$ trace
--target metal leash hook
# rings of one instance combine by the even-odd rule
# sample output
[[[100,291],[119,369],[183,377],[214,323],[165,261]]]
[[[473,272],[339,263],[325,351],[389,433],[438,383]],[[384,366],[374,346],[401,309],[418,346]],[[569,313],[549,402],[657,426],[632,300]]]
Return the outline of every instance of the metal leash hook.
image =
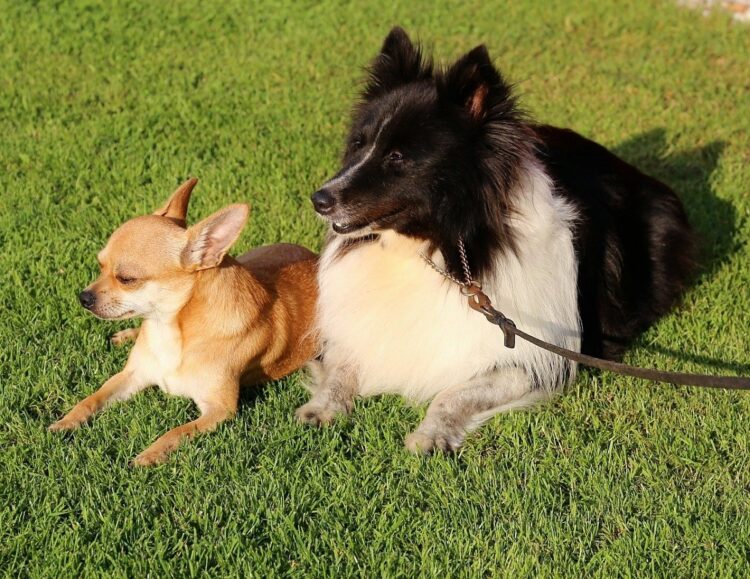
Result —
[[[485,315],[488,321],[499,326],[503,332],[504,336],[504,346],[511,349],[515,347],[515,334],[513,331],[516,327],[514,322],[492,307],[491,301],[487,295],[482,291],[482,287],[479,282],[472,280],[466,284],[462,285],[460,290],[463,295],[467,297],[470,308]]]
[[[504,345],[508,348],[515,348],[515,339],[516,335],[514,331],[516,327],[515,323],[510,319],[506,317],[501,313],[491,308],[495,315],[493,322],[499,326],[503,332],[504,336]]]

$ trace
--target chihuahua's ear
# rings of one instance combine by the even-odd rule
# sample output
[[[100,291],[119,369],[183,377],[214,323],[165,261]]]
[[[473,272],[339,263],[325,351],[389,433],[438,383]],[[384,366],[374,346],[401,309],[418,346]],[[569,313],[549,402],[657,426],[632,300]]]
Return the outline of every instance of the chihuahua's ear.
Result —
[[[231,246],[238,237],[246,222],[249,214],[249,206],[245,204],[233,204],[217,212],[198,223],[188,228],[188,243],[183,251],[181,259],[183,267],[191,272],[218,266]]]
[[[155,211],[153,215],[163,216],[172,219],[180,225],[184,227],[186,223],[187,212],[191,194],[198,181],[196,178],[190,178],[179,186],[171,195],[164,206]]]

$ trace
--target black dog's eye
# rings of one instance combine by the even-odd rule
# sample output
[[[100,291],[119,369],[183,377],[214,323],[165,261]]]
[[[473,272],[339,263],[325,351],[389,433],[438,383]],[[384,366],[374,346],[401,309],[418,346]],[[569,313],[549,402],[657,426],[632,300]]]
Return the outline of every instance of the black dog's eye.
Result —
[[[122,275],[117,275],[116,278],[118,282],[124,285],[129,285],[135,282],[136,278],[126,276]]]
[[[403,155],[400,151],[394,150],[389,153],[387,157],[389,161],[396,163],[400,163],[404,160],[404,156]]]
[[[357,150],[361,148],[365,143],[365,141],[364,136],[360,134],[360,135],[356,136],[351,142],[351,147],[353,150]]]

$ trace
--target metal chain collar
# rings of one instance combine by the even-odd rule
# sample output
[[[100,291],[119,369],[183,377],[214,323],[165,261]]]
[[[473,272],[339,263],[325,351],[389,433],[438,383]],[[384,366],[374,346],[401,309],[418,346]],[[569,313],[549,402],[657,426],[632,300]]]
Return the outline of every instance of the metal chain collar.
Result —
[[[430,258],[420,251],[420,257],[435,271],[447,279],[464,288],[474,284],[479,285],[478,282],[473,282],[464,243],[462,238],[459,238],[458,243],[459,256],[461,261],[464,277],[464,281],[460,280],[445,269],[439,266]]]

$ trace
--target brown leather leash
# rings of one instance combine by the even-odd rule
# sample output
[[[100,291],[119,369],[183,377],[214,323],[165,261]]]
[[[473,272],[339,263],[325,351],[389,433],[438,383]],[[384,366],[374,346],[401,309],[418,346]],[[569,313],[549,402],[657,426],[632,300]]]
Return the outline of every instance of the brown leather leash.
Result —
[[[436,271],[461,287],[461,293],[466,296],[471,309],[483,314],[489,322],[499,326],[504,336],[504,347],[514,348],[516,336],[540,348],[581,364],[607,371],[648,380],[679,385],[721,389],[742,390],[750,390],[750,378],[663,371],[649,368],[637,367],[584,354],[549,343],[519,329],[514,322],[492,306],[490,299],[482,290],[481,284],[472,279],[463,242],[459,240],[459,251],[466,280],[461,281],[438,266],[428,256],[422,255],[423,259]]]

